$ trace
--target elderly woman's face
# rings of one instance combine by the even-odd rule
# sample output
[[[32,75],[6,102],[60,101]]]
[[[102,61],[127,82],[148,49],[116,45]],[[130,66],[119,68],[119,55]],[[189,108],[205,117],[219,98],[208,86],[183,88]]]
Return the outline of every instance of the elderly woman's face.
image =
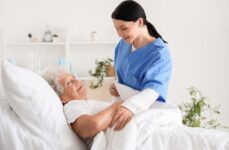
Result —
[[[82,99],[86,99],[86,89],[82,82],[78,80],[72,75],[66,72],[65,72],[60,75],[59,80],[60,84],[63,86],[64,90],[62,95],[60,96],[63,97],[68,101],[64,103],[66,103],[71,100]]]

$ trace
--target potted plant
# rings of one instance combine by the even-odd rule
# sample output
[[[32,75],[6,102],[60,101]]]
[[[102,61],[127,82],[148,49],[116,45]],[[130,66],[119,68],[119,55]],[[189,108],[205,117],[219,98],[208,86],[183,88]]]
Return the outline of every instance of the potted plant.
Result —
[[[53,34],[53,42],[58,42],[58,36],[59,38],[58,34]]]
[[[220,105],[213,106],[208,103],[208,99],[202,95],[202,93],[197,89],[193,87],[192,87],[187,90],[189,90],[189,94],[191,98],[191,102],[187,102],[179,106],[182,112],[182,121],[184,125],[191,127],[195,127],[212,128],[222,127],[224,128],[226,127],[222,126],[221,125],[217,120],[215,116],[220,114],[219,107],[220,109]]]
[[[97,78],[97,82],[95,85],[91,80],[90,87],[91,89],[95,89],[102,86],[103,81],[104,77],[108,77],[115,76],[115,73],[114,68],[112,64],[113,60],[109,58],[101,60],[96,59],[95,64],[96,64],[96,68],[94,70],[90,70],[89,73],[92,76]]]

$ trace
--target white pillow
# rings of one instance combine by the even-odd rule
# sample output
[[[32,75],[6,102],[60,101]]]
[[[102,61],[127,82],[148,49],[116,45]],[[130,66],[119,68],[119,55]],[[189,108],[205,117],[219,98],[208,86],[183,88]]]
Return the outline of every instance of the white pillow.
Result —
[[[31,71],[15,66],[11,64],[4,60],[2,67],[2,78],[3,84],[5,91],[6,96],[8,97],[8,101],[10,105],[18,116],[22,121],[26,127],[35,135],[40,137],[52,144],[54,149],[70,149],[79,150],[86,149],[81,141],[74,133],[66,121],[63,111],[63,107],[59,98],[53,90],[43,78]]]
[[[0,148],[4,150],[12,149],[13,150],[19,149],[24,150],[22,149],[39,150],[51,150],[53,145],[52,145],[40,137],[37,136],[32,134],[30,130],[29,130],[24,126],[22,121],[16,116],[15,112],[13,112],[9,105],[8,105],[5,100],[0,107],[2,107],[0,114]]]

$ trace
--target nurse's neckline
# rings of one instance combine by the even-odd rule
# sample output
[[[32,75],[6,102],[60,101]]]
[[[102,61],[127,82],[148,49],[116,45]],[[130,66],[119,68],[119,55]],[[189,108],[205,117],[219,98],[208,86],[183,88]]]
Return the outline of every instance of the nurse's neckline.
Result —
[[[130,44],[134,47],[132,48],[138,49],[143,47],[151,43],[156,41],[158,39],[154,37],[150,38],[149,40],[146,40],[148,41],[142,44],[140,44],[136,46],[136,42],[134,40],[133,43]]]

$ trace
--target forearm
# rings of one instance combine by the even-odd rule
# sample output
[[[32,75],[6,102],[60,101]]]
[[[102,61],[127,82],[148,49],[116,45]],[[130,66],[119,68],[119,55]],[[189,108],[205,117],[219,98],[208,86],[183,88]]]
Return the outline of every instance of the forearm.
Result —
[[[101,131],[102,131],[108,128],[116,111],[117,109],[122,103],[123,102],[120,101],[116,102],[106,109],[98,113],[94,116],[94,118],[96,121],[98,126],[98,130]]]
[[[83,138],[91,137],[95,136],[98,132],[102,131],[108,128],[111,122],[113,116],[117,108],[118,107],[120,106],[122,102],[121,103],[120,101],[113,104],[104,110],[92,116],[90,115],[85,115],[81,116],[71,125],[73,129],[77,134],[78,135]]]
[[[96,123],[95,125],[93,118],[92,120],[92,116],[88,115],[83,115],[79,117],[75,122],[71,124],[71,126],[75,133],[82,138],[86,138],[95,136],[98,132],[96,130]]]

